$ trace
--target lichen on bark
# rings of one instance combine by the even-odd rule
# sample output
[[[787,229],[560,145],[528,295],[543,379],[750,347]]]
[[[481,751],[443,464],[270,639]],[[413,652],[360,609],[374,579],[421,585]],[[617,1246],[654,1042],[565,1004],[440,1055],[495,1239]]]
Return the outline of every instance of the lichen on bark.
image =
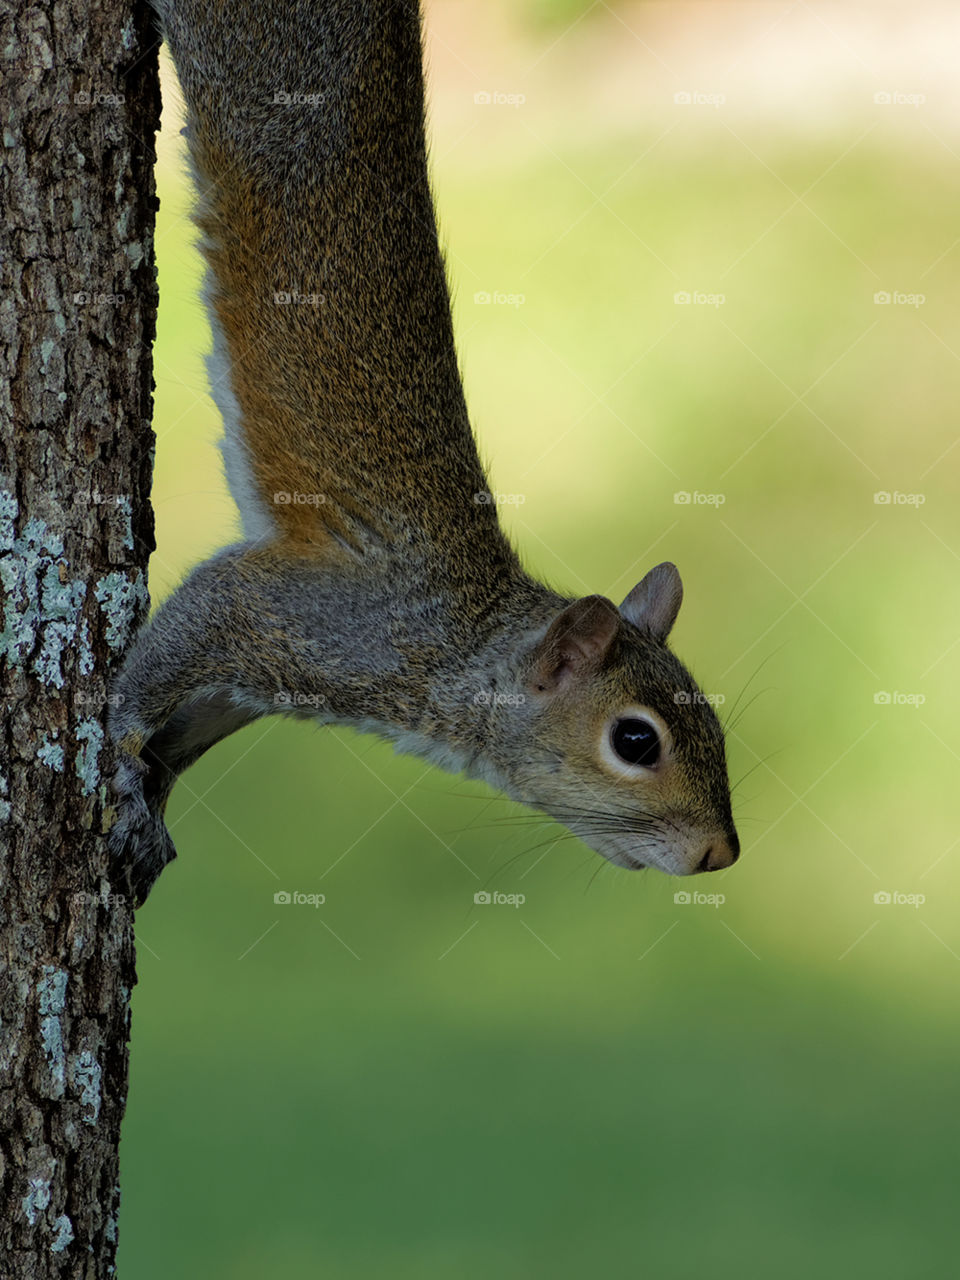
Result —
[[[150,353],[155,323],[153,140],[158,121],[157,37],[145,6],[114,0],[91,6],[80,0],[16,0],[0,12],[0,73],[4,88],[0,216],[0,672],[4,709],[0,740],[0,1255],[3,1280],[105,1277],[113,1273],[117,1236],[119,1131],[126,1097],[130,990],[135,982],[132,907],[111,879],[105,839],[112,817],[109,780],[113,759],[105,730],[109,681],[147,607],[146,568],[153,541],[149,494],[152,460]]]

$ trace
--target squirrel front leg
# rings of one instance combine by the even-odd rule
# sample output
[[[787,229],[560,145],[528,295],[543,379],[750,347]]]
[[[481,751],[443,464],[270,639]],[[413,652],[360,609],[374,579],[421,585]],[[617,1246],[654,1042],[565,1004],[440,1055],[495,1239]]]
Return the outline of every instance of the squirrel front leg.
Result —
[[[322,672],[332,673],[338,662],[335,626],[322,626],[324,579],[332,577],[311,559],[276,547],[241,546],[229,548],[197,568],[165,603],[135,643],[117,680],[109,728],[120,755],[115,784],[119,812],[110,836],[112,850],[139,905],[176,851],[164,823],[164,809],[176,778],[216,742],[263,715],[280,712],[323,716],[331,685]]]

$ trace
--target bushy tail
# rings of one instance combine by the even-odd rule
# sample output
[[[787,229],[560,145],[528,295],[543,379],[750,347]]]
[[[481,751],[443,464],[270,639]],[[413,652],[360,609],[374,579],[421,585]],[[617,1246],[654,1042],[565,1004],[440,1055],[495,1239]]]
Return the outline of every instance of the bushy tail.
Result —
[[[288,538],[304,544],[342,543],[361,550],[373,541],[397,548],[421,540],[446,547],[483,538],[502,546],[494,511],[474,496],[487,488],[466,413],[453,342],[449,303],[427,172],[424,137],[419,5],[409,0],[156,0],[188,109],[187,136],[199,194],[198,218],[210,271],[209,302],[215,340],[210,379],[225,420],[228,476],[250,538]]]

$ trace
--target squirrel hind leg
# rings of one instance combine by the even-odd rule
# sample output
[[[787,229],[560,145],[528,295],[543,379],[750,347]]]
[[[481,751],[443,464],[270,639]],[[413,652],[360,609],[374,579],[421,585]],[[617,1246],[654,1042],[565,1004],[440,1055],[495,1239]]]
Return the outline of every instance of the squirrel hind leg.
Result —
[[[249,708],[236,705],[229,690],[221,690],[190,701],[145,741],[137,754],[123,752],[114,776],[113,784],[119,815],[109,834],[109,845],[121,879],[125,879],[137,906],[142,905],[165,866],[176,857],[176,851],[164,820],[165,806],[178,776],[215,743],[256,718]]]
[[[128,755],[121,758],[112,782],[117,804],[117,818],[109,832],[108,845],[118,879],[126,885],[136,906],[142,905],[165,866],[176,857],[176,850],[164,822],[162,807],[158,806],[146,787],[147,766],[143,760]]]

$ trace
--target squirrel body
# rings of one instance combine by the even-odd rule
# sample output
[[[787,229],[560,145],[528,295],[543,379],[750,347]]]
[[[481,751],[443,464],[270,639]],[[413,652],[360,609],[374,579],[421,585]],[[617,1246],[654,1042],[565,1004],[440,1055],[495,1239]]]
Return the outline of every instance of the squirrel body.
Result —
[[[196,568],[137,638],[119,675],[111,731],[121,751],[112,847],[140,902],[174,852],[162,815],[175,778],[216,741],[263,715],[278,713],[371,730],[451,771],[467,773],[554,817],[619,866],[655,866],[677,875],[729,866],[740,851],[730,807],[722,730],[712,708],[665,642],[682,599],[679,575],[669,563],[652,569],[619,608],[603,596],[567,598],[527,575],[501,528],[472,435],[458,371],[447,288],[427,172],[419,6],[411,0],[236,0],[155,0],[187,104],[187,142],[196,179],[213,341],[209,378],[225,425],[224,466],[243,521],[244,540]]]

